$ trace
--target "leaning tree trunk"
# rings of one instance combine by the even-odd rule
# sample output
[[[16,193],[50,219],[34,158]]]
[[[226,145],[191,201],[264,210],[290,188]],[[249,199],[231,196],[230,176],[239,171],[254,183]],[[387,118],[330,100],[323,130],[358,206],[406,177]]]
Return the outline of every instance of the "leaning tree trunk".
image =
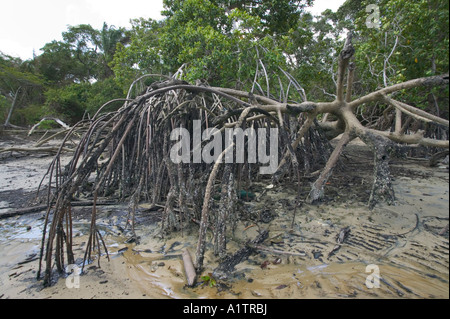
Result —
[[[10,121],[13,111],[15,108],[19,94],[22,88],[21,85],[16,91],[14,95],[14,98],[10,109],[8,113],[7,117],[5,121],[4,126],[11,126]]]

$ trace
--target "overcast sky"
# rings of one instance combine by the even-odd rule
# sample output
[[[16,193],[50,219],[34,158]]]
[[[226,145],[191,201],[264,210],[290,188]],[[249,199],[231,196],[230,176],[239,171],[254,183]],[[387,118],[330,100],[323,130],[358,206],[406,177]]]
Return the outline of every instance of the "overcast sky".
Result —
[[[62,39],[61,33],[67,30],[68,25],[90,24],[96,29],[101,29],[103,22],[119,27],[130,27],[130,19],[142,17],[146,18],[161,19],[162,0],[0,0],[0,51],[6,54],[24,59],[30,59],[33,55],[33,49],[38,56],[42,47],[49,42]],[[315,5],[311,13],[318,14],[328,8],[335,11],[346,0],[315,0]]]

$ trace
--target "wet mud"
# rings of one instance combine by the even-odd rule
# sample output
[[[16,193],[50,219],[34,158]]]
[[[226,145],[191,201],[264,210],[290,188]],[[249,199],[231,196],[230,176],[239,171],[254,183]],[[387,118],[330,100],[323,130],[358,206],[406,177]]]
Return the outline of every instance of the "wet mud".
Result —
[[[371,153],[361,144],[353,143],[346,150],[342,165],[330,178],[325,201],[317,205],[304,204],[295,211],[296,188],[288,185],[271,187],[264,181],[252,184],[250,190],[256,197],[249,201],[242,201],[240,219],[229,225],[227,249],[230,254],[238,250],[249,240],[254,239],[263,228],[269,230],[269,238],[245,261],[237,265],[235,271],[225,279],[214,278],[212,274],[221,261],[213,253],[212,244],[207,245],[203,272],[198,278],[196,287],[187,287],[181,253],[187,248],[193,256],[196,247],[198,226],[194,224],[182,232],[161,237],[159,223],[161,211],[149,210],[149,204],[142,203],[136,217],[136,231],[140,242],[129,242],[130,234],[126,227],[127,217],[126,205],[100,207],[98,224],[106,243],[110,260],[104,255],[85,266],[79,288],[69,288],[65,277],[59,278],[53,286],[44,289],[36,278],[44,212],[1,218],[1,214],[28,205],[36,180],[33,174],[40,175],[51,156],[37,161],[26,157],[0,160],[0,174],[6,178],[0,186],[0,298],[241,298],[245,299],[300,298],[449,298],[449,235],[445,228],[449,221],[449,178],[448,164],[430,168],[421,160],[393,160],[391,166],[397,200],[395,207],[381,204],[370,210],[367,206],[370,191],[372,162]],[[74,253],[80,263],[88,236],[90,209],[78,206],[75,210],[74,233]],[[343,228],[348,230],[343,239],[339,240]],[[208,233],[211,242],[213,233]]]

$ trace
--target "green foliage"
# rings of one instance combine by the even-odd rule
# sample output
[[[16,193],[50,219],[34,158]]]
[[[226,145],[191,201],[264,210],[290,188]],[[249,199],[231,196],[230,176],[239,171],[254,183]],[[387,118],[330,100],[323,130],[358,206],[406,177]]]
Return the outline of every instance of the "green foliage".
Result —
[[[127,37],[130,43],[126,46],[121,43],[117,43],[117,48],[113,59],[110,64],[115,75],[115,79],[119,86],[123,88],[124,95],[128,90],[129,85],[139,76],[146,73],[158,73],[165,74],[169,72],[169,68],[163,63],[159,47],[159,37],[162,31],[162,24],[156,21],[150,19],[148,20],[142,18],[131,20],[132,29],[127,31]]]
[[[123,93],[121,89],[116,83],[113,78],[110,78],[105,80],[96,82],[91,85],[89,82],[77,83],[58,88],[51,88],[45,93],[46,99],[47,115],[53,115],[61,117],[69,123],[73,124],[82,119],[84,115],[90,114],[92,116],[102,105],[111,100],[122,97]]]
[[[80,119],[85,113],[91,114],[107,101],[124,96],[132,82],[141,75],[152,73],[169,75],[181,70],[182,78],[193,84],[198,78],[207,81],[210,85],[237,88],[243,90],[268,90],[278,95],[279,89],[287,90],[288,82],[280,69],[290,72],[305,90],[309,100],[326,101],[334,99],[337,56],[342,47],[345,33],[350,30],[354,33],[355,61],[357,68],[353,93],[355,97],[385,86],[424,76],[447,73],[449,68],[449,5],[447,1],[433,0],[404,1],[400,0],[347,0],[336,13],[326,9],[318,18],[304,11],[314,0],[249,0],[164,0],[164,19],[160,21],[142,18],[131,20],[131,28],[127,30],[105,24],[99,31],[87,24],[68,27],[61,41],[53,41],[44,45],[42,54],[29,61],[25,61],[0,54],[0,117],[5,117],[12,103],[14,96],[18,93],[17,112],[12,118],[19,123],[32,122],[44,115],[57,114],[70,122]],[[402,93],[396,97],[416,106],[430,109],[438,100],[441,114],[448,114],[448,88],[437,90],[414,90]],[[365,8],[370,4],[377,4],[380,10],[380,28],[367,28],[366,21],[369,15]],[[290,87],[291,99],[301,99]]]
[[[296,29],[300,20],[304,8],[312,5],[313,1],[311,0],[303,1],[281,0],[273,0],[269,1],[251,1],[251,8],[247,7],[247,9],[251,14],[259,17],[264,27],[265,34],[276,35],[287,34],[292,29]]]
[[[51,88],[45,93],[46,99],[46,105],[50,111],[62,117],[66,121],[70,123],[75,123],[82,119],[86,106],[88,94],[89,83],[85,82],[86,83],[73,84],[58,88]]]
[[[12,122],[16,123],[23,126],[37,123],[44,117],[52,114],[45,105],[39,104],[32,104],[25,108],[19,109],[13,114]],[[45,121],[38,127],[44,129],[58,128],[61,126],[55,126],[55,121],[48,121],[48,123],[44,123]]]
[[[91,116],[104,104],[111,100],[123,97],[123,92],[121,88],[117,84],[114,79],[111,77],[104,80],[96,82],[90,85],[87,90],[86,103],[84,108]],[[111,110],[111,108],[118,106],[111,105],[107,110]]]
[[[44,77],[49,85],[54,86],[61,86],[93,80],[99,80],[114,76],[113,72],[109,65],[112,60],[115,53],[117,43],[126,43],[127,39],[123,28],[117,29],[104,23],[102,30],[95,30],[89,25],[69,26],[67,31],[63,33],[63,41],[53,41],[47,44],[41,49],[43,52],[40,56],[36,57],[33,62],[35,66]]]
[[[115,54],[117,44],[126,44],[127,40],[124,28],[117,29],[104,23],[102,30],[96,30],[89,25],[69,26],[67,31],[63,33],[63,41],[53,41],[45,45],[42,49],[43,53],[30,61],[25,61],[0,54],[0,93],[2,97],[1,112],[4,119],[16,94],[18,107],[11,120],[18,124],[28,124],[36,122],[46,115],[57,115],[72,123],[80,119],[86,113],[93,113],[104,103],[114,98],[122,97],[123,93],[114,80],[114,73],[109,65],[112,61]]]
[[[7,100],[5,96],[1,95],[0,96],[0,123],[4,123],[5,119],[6,119],[7,115],[10,105]]]
[[[201,277],[203,284],[201,285],[206,285],[212,288],[217,285],[216,279],[213,277],[212,273],[207,274],[209,275],[205,275]]]
[[[356,50],[356,59],[358,75],[363,85],[361,89],[367,92],[378,88],[403,82],[407,80],[417,78],[439,74],[447,73],[449,69],[449,4],[447,1],[429,0],[407,1],[393,0],[376,1],[380,9],[380,28],[368,28],[366,24],[367,14],[364,7],[374,1],[362,1],[356,9],[348,6],[349,1],[340,10],[342,15],[346,11],[346,20],[354,22],[354,29],[357,35]],[[423,108],[429,107],[429,101],[425,97],[431,92],[419,92],[415,90],[411,90],[397,97],[408,103]]]
[[[14,110],[19,110],[31,104],[37,104],[42,102],[41,96],[44,84],[43,77],[39,74],[36,73],[31,64],[24,62],[20,59],[4,55],[0,52],[0,117],[3,123],[5,123],[11,108],[14,107]],[[24,124],[23,117],[12,116],[9,120],[9,125],[13,120],[17,124]]]
[[[312,5],[313,0],[269,0],[252,0],[248,1],[238,0],[210,0],[208,5],[213,5],[213,8],[220,8],[231,13],[235,9],[246,12],[260,21],[262,27],[260,31],[262,31],[266,34],[275,35],[279,35],[287,33],[291,28],[295,29],[303,11],[307,7]],[[188,1],[182,0],[164,0],[164,4],[166,9],[163,14],[169,17],[173,16],[184,9],[183,4]],[[200,1],[191,1],[195,3]]]
[[[71,43],[69,43],[58,41],[52,41],[51,43],[47,43],[42,49],[43,53],[39,56],[35,58],[34,63],[40,74],[42,74],[48,84],[52,86],[61,86],[68,85],[75,82],[86,81],[91,77],[91,72],[90,67],[86,65],[85,59],[73,52]]]
[[[125,87],[131,83],[137,76],[147,73],[174,73],[184,64],[184,79],[191,83],[198,79],[203,79],[212,85],[229,86],[236,86],[236,79],[239,87],[245,86],[242,82],[246,81],[251,82],[254,78],[259,58],[264,65],[269,76],[274,72],[278,72],[278,67],[286,67],[286,60],[279,45],[282,41],[263,30],[267,29],[257,15],[253,15],[248,11],[235,7],[230,11],[220,1],[198,0],[188,0],[184,1],[165,1],[166,9],[164,13],[167,17],[164,21],[160,23],[150,20],[135,20],[131,31],[129,47],[119,46],[112,65],[119,84]]]
[[[16,91],[20,87],[24,87],[33,86],[38,87],[43,84],[43,80],[41,76],[26,70],[25,65],[19,58],[14,58],[10,56],[5,55],[0,52],[0,94],[5,96]]]

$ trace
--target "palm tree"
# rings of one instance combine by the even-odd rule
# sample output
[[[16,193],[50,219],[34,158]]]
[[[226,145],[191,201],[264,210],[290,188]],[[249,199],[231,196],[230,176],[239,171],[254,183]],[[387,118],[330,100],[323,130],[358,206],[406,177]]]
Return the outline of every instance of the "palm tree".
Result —
[[[101,76],[105,78],[109,77],[114,75],[113,71],[109,65],[113,59],[116,49],[117,43],[126,43],[128,38],[125,34],[125,28],[120,28],[116,29],[115,26],[108,26],[106,22],[104,22],[102,30],[100,31],[99,38],[98,46],[102,53],[99,57],[101,59],[101,63],[103,67]]]

